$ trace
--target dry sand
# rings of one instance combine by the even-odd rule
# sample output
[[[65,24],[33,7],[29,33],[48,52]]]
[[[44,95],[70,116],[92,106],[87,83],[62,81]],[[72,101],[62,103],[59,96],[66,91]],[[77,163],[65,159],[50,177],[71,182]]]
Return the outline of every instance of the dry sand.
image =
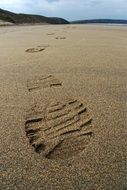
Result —
[[[126,154],[127,130],[125,130],[127,123],[127,27],[123,26],[85,25],[68,25],[54,26],[46,25],[44,26],[34,26],[4,27],[0,28],[0,165],[1,179],[0,186],[2,190],[8,189],[13,190],[44,190],[48,189],[59,190],[123,190],[127,189],[127,175]]]

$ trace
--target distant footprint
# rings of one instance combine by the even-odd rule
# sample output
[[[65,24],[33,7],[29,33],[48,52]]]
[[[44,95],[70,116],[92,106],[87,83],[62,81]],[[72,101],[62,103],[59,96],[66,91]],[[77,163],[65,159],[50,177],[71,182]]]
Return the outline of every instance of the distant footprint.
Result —
[[[34,53],[44,51],[45,50],[44,46],[43,48],[39,47],[35,48],[30,48],[25,51],[28,53]]]
[[[49,159],[66,159],[79,153],[84,149],[92,138],[93,137],[92,126],[92,119],[89,115],[87,111],[87,108],[77,99],[72,99],[70,100],[65,100],[64,102],[54,101],[49,103],[46,108],[41,111],[39,109],[39,116],[35,111],[35,115],[30,115],[27,119],[25,123],[25,127],[26,135],[28,138],[30,143],[34,148],[36,152],[45,157]]]
[[[33,78],[33,79],[27,81],[27,87],[29,91],[38,90],[38,89],[52,87],[57,86],[61,86],[62,84],[59,80],[52,75],[48,75],[46,76],[42,76],[38,77],[38,76]]]
[[[66,39],[66,37],[57,37],[54,39]]]
[[[56,33],[47,33],[47,35],[54,35]]]
[[[25,51],[28,53],[34,53],[43,51],[48,47],[50,46],[47,44],[42,44],[44,45],[39,45],[35,48],[30,48]]]

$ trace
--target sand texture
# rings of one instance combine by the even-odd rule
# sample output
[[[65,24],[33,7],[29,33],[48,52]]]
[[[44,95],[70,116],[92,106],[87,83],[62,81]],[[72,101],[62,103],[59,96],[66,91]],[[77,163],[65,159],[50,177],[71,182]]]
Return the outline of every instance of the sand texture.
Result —
[[[5,190],[100,190],[127,190],[127,124],[127,26],[89,25],[61,25],[57,26],[47,25],[39,26],[35,26],[9,26],[0,28],[0,179],[0,189]]]

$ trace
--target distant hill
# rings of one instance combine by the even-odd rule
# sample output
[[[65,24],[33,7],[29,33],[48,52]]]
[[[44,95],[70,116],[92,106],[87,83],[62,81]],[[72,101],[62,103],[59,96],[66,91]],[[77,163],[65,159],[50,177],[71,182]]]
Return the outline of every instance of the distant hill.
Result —
[[[121,20],[117,19],[119,20],[113,19],[91,19],[93,20],[89,19],[91,20],[83,20],[73,21],[70,23],[75,24],[92,24],[96,23],[105,24],[127,24],[127,20]]]
[[[39,15],[23,14],[18,14],[8,11],[1,9],[0,10],[0,20],[6,22],[16,24],[27,24],[25,23],[33,24],[37,23],[44,24],[42,23],[51,24],[68,24],[70,23],[66,20],[62,18],[52,17],[47,17]]]

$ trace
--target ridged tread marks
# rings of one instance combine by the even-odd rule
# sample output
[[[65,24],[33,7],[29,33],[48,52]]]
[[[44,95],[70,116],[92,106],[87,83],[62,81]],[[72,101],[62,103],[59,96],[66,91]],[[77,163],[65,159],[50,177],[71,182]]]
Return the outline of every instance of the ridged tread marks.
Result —
[[[59,80],[52,75],[49,75],[45,76],[35,77],[32,79],[27,81],[27,85],[28,91],[39,90],[37,89],[52,87],[57,86],[61,86],[62,84]]]
[[[62,103],[58,102],[52,103],[47,107],[43,113],[42,117],[38,116],[33,117],[33,119],[31,118],[26,121],[25,126],[26,134],[29,139],[30,143],[35,149],[35,151],[40,153],[44,156],[48,158],[56,159],[60,158],[64,159],[76,154],[84,149],[86,145],[90,140],[92,136],[93,132],[92,131],[92,120],[89,116],[87,109],[80,101],[76,100],[72,100]]]

